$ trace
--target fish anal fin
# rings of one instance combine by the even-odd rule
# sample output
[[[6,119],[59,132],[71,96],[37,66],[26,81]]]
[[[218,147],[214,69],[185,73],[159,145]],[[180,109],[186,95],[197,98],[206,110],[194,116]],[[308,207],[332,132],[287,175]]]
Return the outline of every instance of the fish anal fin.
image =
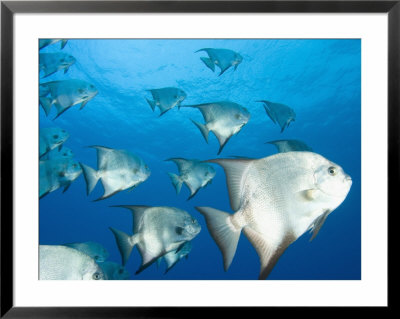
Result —
[[[202,134],[207,143],[208,143],[208,139],[209,129],[206,127],[208,126],[197,122],[193,120],[192,121],[198,128]]]
[[[310,227],[310,231],[312,232],[312,237],[311,235],[310,241],[311,241],[316,237],[320,230],[327,218],[331,211],[327,210],[325,212],[315,219]]]
[[[214,63],[210,58],[206,57],[200,57],[200,58],[208,68],[212,70],[214,73],[215,69],[215,65]]]
[[[254,160],[252,159],[245,159],[216,159],[205,161],[208,162],[215,163],[221,165],[225,172],[229,193],[231,207],[233,211],[239,210],[242,189],[241,188],[243,184],[242,179],[245,174],[247,170]]]
[[[270,273],[280,257],[292,241],[288,240],[283,240],[279,243],[272,243],[267,240],[264,236],[255,230],[250,227],[244,227],[243,231],[245,235],[251,243],[255,249],[259,257],[260,261],[260,273],[258,279],[263,280],[267,278]]]

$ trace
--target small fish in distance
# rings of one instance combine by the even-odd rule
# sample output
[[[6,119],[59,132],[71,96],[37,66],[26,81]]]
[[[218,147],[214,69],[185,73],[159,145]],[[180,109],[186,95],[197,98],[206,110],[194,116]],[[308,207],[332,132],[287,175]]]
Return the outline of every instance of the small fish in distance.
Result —
[[[39,245],[39,280],[104,280],[104,273],[95,261],[87,255],[75,249],[60,245]]]
[[[70,158],[57,158],[46,160],[39,160],[39,199],[43,198],[43,197],[59,188],[64,187],[63,193],[68,189],[73,181],[77,179],[82,172],[81,168],[78,162]]]
[[[299,140],[295,140],[293,139],[291,140],[277,140],[264,143],[267,144],[271,144],[275,146],[280,153],[286,152],[297,151],[308,151],[313,152],[312,148],[303,142]]]
[[[129,189],[132,190],[146,180],[150,176],[151,172],[146,163],[138,156],[126,150],[120,150],[109,148],[102,146],[90,146],[97,150],[97,162],[98,168],[96,170],[82,163],[80,163],[86,183],[87,195],[89,195],[97,184],[98,180],[101,180],[104,190],[103,195],[99,198],[97,200],[105,199],[121,191]]]
[[[174,207],[170,207],[162,206],[158,207],[142,206],[132,206],[123,205],[114,207],[122,207],[130,210],[133,216],[133,235],[129,235],[119,230],[109,227],[114,235],[122,258],[122,265],[126,264],[134,246],[137,245],[139,251],[142,258],[142,263],[140,267],[135,273],[138,274],[168,252],[177,250],[186,242],[191,240],[199,234],[201,227],[197,220],[185,211]]]
[[[61,47],[59,48],[63,49],[68,41],[67,39],[40,39],[39,42],[39,50],[44,48],[45,47],[53,44],[59,42],[61,42]]]
[[[99,263],[99,265],[103,272],[105,277],[104,279],[107,280],[129,280],[130,278],[130,274],[125,268],[125,267],[117,263],[110,261],[104,261],[106,262]]]
[[[146,99],[152,110],[154,111],[156,106],[158,106],[160,110],[160,116],[167,112],[169,110],[176,106],[180,107],[182,101],[187,97],[186,93],[182,90],[177,88],[171,87],[164,88],[147,90],[152,93],[153,100]]]
[[[236,103],[227,101],[221,101],[223,102],[218,102],[194,105],[182,105],[182,107],[187,107],[198,108],[201,112],[206,123],[202,124],[192,120],[192,121],[199,129],[208,144],[208,136],[210,131],[212,131],[218,139],[220,146],[218,153],[219,155],[230,138],[241,130],[244,125],[249,121],[250,115],[249,111],[244,107]]]
[[[45,127],[39,129],[39,158],[41,159],[47,154],[51,151],[57,148],[59,151],[63,144],[69,137],[69,133],[63,129],[58,127]]]
[[[74,105],[81,104],[80,110],[92,99],[98,94],[98,91],[94,85],[83,80],[72,79],[68,80],[64,80],[41,83],[39,89],[39,101],[46,114],[48,116],[53,105],[57,108],[57,114],[56,119],[58,117],[67,110]]]
[[[157,261],[158,264],[161,263],[161,260],[164,259],[167,265],[167,267],[164,273],[165,274],[171,270],[179,261],[185,257],[187,260],[188,256],[188,255],[191,251],[192,247],[192,245],[191,241],[187,241],[178,249],[167,253],[162,257],[160,257]]]
[[[195,53],[203,51],[207,53],[208,57],[202,57],[200,58],[208,68],[215,72],[215,66],[218,66],[220,68],[220,72],[219,77],[228,69],[233,66],[235,71],[237,69],[238,65],[242,62],[243,58],[240,54],[232,50],[226,49],[207,48],[203,48],[195,52]]]
[[[65,246],[76,249],[88,255],[96,261],[96,262],[101,263],[105,261],[106,261],[109,256],[109,253],[104,246],[99,243],[91,241],[87,241],[89,242],[79,242],[63,244]]]
[[[184,182],[190,190],[190,195],[188,199],[190,199],[202,188],[206,186],[211,182],[214,177],[216,173],[215,169],[208,163],[204,163],[199,160],[195,159],[171,158],[166,161],[173,161],[178,167],[179,171],[179,175],[168,173],[174,186],[178,195]]]
[[[352,185],[352,180],[343,170],[340,166],[315,153],[309,152],[285,152],[255,160],[249,159],[216,159],[208,161],[221,165],[225,171],[231,207],[235,213],[231,214],[209,207],[195,207],[204,216],[210,233],[222,252],[225,272],[229,267],[235,254],[240,235],[242,230],[258,254],[261,266],[259,279],[266,279],[276,263],[287,247],[308,230],[313,232],[311,239],[316,236],[330,213],[338,207],[345,199]]]
[[[43,78],[51,75],[60,70],[64,70],[64,75],[68,71],[70,66],[74,64],[77,60],[72,56],[65,53],[58,52],[56,53],[39,53],[39,71],[43,71]]]
[[[274,103],[269,101],[263,100],[259,101],[256,102],[262,102],[264,106],[266,112],[268,116],[273,122],[273,123],[278,124],[281,128],[281,133],[283,132],[285,128],[287,128],[292,121],[295,121],[296,115],[293,109],[286,105],[278,103]]]

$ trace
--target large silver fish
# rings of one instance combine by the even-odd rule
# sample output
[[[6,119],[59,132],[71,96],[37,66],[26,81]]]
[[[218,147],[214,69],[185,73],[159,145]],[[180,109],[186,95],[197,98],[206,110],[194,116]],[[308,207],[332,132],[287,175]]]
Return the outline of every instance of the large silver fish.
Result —
[[[281,128],[281,133],[283,132],[285,128],[287,128],[292,121],[295,121],[296,115],[293,109],[286,105],[278,103],[274,103],[269,101],[263,100],[257,102],[263,102],[263,104],[266,112],[269,117],[274,123],[279,125]]]
[[[67,39],[40,39],[39,42],[39,50],[49,45],[59,42],[61,42],[61,49],[63,49],[68,41]]]
[[[61,149],[62,145],[69,137],[69,133],[62,129],[58,127],[46,127],[44,128],[40,128],[39,133],[39,158],[43,158],[47,153],[56,148]]]
[[[76,62],[76,59],[71,55],[64,53],[59,52],[55,53],[39,53],[39,70],[44,72],[42,79],[60,70],[64,70],[64,75],[68,71],[69,67]]]
[[[188,254],[190,253],[192,248],[192,244],[191,241],[187,241],[178,249],[167,253],[162,257],[160,257],[157,261],[157,263],[161,263],[161,260],[164,259],[167,265],[167,267],[164,273],[165,274],[175,266],[182,258],[186,257],[186,259],[188,258]]]
[[[164,88],[148,90],[152,93],[153,100],[146,99],[148,103],[154,112],[156,106],[158,106],[160,110],[160,116],[169,110],[176,106],[180,107],[182,101],[187,97],[186,93],[182,90],[177,88],[171,87]]]
[[[103,272],[105,277],[104,279],[107,280],[129,280],[130,278],[130,273],[121,265],[117,263],[109,261],[106,261],[99,264],[99,265]]]
[[[214,168],[210,164],[202,162],[196,159],[172,158],[166,161],[173,161],[178,167],[180,176],[172,173],[168,173],[174,186],[178,195],[184,182],[190,190],[190,195],[188,199],[191,199],[198,192],[200,188],[207,186],[211,182],[214,177],[216,173]]]
[[[74,160],[70,158],[56,158],[54,159],[39,161],[39,199],[59,188],[64,187],[63,193],[67,190],[73,181],[78,178],[82,171],[79,163]]]
[[[39,280],[104,280],[104,275],[102,270],[92,258],[85,254],[75,249],[60,245],[39,245]]]
[[[125,150],[118,150],[101,146],[90,146],[97,150],[97,171],[90,167],[80,162],[82,168],[87,187],[87,193],[89,196],[100,178],[104,189],[103,195],[96,200],[101,200],[109,197],[120,191],[128,189],[133,189],[146,180],[150,175],[150,170],[146,163],[138,156]]]
[[[94,85],[82,80],[72,79],[70,80],[65,80],[48,82],[40,84],[39,95],[40,93],[39,101],[47,115],[49,114],[52,106],[54,105],[57,110],[57,114],[56,118],[74,105],[81,104],[80,109],[82,109],[93,97],[97,95],[98,91]]]
[[[203,48],[195,52],[205,51],[209,57],[202,57],[200,58],[205,64],[208,68],[210,68],[214,73],[216,65],[220,68],[220,72],[219,76],[223,74],[228,69],[233,66],[235,71],[238,65],[242,62],[243,58],[240,54],[234,51],[227,49]]]
[[[278,140],[267,142],[266,143],[274,145],[280,153],[284,152],[299,151],[308,151],[312,152],[312,148],[310,147],[305,143],[299,140],[293,140],[295,139],[291,140]]]
[[[65,246],[76,249],[88,255],[96,261],[96,262],[101,263],[105,261],[109,257],[109,253],[105,247],[99,243],[91,241],[87,242],[81,242],[62,244]]]
[[[116,239],[117,244],[121,254],[123,266],[127,262],[132,250],[136,244],[142,257],[142,263],[140,267],[135,273],[138,274],[168,252],[176,250],[187,241],[191,240],[200,233],[201,227],[197,221],[190,214],[183,210],[173,207],[125,206],[115,206],[129,209],[132,213],[133,217],[133,235],[129,235],[119,230],[109,227]]]
[[[236,212],[232,215],[210,207],[197,207],[198,211],[204,215],[211,235],[221,250],[223,256],[224,270],[228,269],[235,254],[240,234],[242,230],[256,250],[260,258],[261,268],[259,279],[265,279],[287,247],[308,230],[313,232],[312,239],[317,235],[328,215],[344,201],[352,185],[352,180],[343,170],[340,166],[315,153],[309,152],[289,152],[277,154],[257,160],[247,159],[216,159],[209,162],[220,164],[225,169],[231,207]]]
[[[198,108],[201,112],[206,123],[202,124],[192,120],[192,121],[199,129],[208,144],[208,136],[210,131],[212,131],[218,139],[220,146],[218,154],[220,154],[225,145],[232,136],[238,133],[241,129],[248,121],[250,117],[249,111],[244,107],[236,103],[225,101],[195,105],[182,105],[182,107],[189,107]]]

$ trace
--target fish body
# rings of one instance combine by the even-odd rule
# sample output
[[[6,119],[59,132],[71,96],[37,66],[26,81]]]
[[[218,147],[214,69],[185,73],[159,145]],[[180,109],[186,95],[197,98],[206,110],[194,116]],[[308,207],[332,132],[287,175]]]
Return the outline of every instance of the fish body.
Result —
[[[192,198],[200,189],[206,186],[211,182],[214,177],[216,173],[214,168],[210,164],[202,162],[196,159],[172,158],[167,161],[172,161],[178,166],[179,172],[179,176],[172,173],[168,173],[175,188],[178,195],[181,189],[182,184],[186,184],[189,189],[191,194],[188,199]]]
[[[220,72],[219,76],[223,74],[228,69],[233,66],[236,71],[237,66],[241,63],[243,59],[241,55],[234,51],[227,49],[204,48],[195,52],[199,52],[203,51],[207,53],[208,57],[202,57],[200,58],[208,68],[215,72],[215,66],[218,66],[220,68]]]
[[[329,214],[341,204],[346,197],[351,187],[352,181],[340,166],[315,153],[309,152],[289,152],[277,154],[257,160],[249,159],[217,159],[209,161],[221,165],[225,170],[229,192],[231,207],[236,212],[232,215],[210,207],[196,207],[204,215],[211,235],[214,239],[222,252],[225,271],[229,268],[235,253],[240,234],[242,230],[259,255],[261,266],[259,279],[266,278],[285,249],[305,232],[309,230],[313,232],[312,239],[316,236]]]
[[[263,103],[266,112],[269,117],[274,123],[279,125],[281,128],[281,133],[283,132],[285,128],[287,128],[292,121],[295,121],[296,115],[293,109],[288,106],[283,104],[270,102],[271,101],[261,100],[263,101],[258,101]]]
[[[60,245],[39,245],[39,280],[104,280],[104,275],[102,270],[92,258],[81,252],[72,248]]]
[[[160,116],[169,110],[176,106],[180,107],[182,101],[187,97],[186,93],[182,90],[178,88],[172,87],[168,87],[164,88],[148,90],[152,93],[153,100],[146,99],[148,103],[154,112],[156,105],[160,110]]]
[[[57,114],[56,118],[66,111],[66,110],[75,105],[81,104],[80,110],[95,96],[97,95],[98,91],[94,85],[83,80],[71,79],[69,80],[53,81],[40,84],[39,93],[39,101],[47,115],[49,114],[52,106],[54,105],[57,110]]]
[[[109,197],[120,191],[128,189],[133,189],[146,180],[150,175],[150,170],[144,161],[140,157],[125,150],[118,150],[101,146],[91,146],[97,150],[97,160],[98,166],[97,171],[90,167],[80,162],[82,168],[87,187],[87,194],[89,195],[97,184],[98,180],[101,180],[104,190],[103,196],[96,200],[101,200]]]
[[[188,258],[188,254],[190,253],[192,248],[192,244],[191,241],[187,241],[178,249],[167,253],[162,257],[165,261],[167,265],[167,267],[165,271],[165,274],[175,266],[179,261],[185,257]]]
[[[76,59],[71,55],[64,53],[59,52],[55,53],[39,53],[39,70],[44,72],[42,79],[60,70],[64,70],[64,75],[68,71],[69,67],[76,62]]]
[[[44,156],[41,157],[41,159],[45,159],[46,160],[60,158],[71,159],[74,157],[74,153],[73,152],[70,148],[63,146],[62,145],[61,151],[59,148],[55,148],[51,150]]]
[[[129,280],[130,278],[130,273],[121,265],[117,263],[109,261],[106,261],[99,264],[100,268],[102,269],[105,276],[105,280]]]
[[[299,151],[308,151],[312,152],[312,148],[310,147],[305,143],[299,140],[278,140],[274,141],[266,142],[273,145],[274,145],[280,153],[284,152]]]
[[[246,125],[250,117],[249,111],[244,107],[236,103],[227,101],[226,101],[194,105],[183,105],[181,106],[197,108],[201,111],[206,123],[202,124],[192,120],[192,121],[199,129],[208,144],[208,136],[210,131],[212,131],[218,139],[220,146],[218,153],[219,155],[226,144],[231,137],[239,132],[244,125]]]
[[[142,264],[135,274],[138,274],[168,252],[177,250],[186,242],[191,240],[200,233],[201,227],[197,220],[185,211],[174,207],[170,207],[162,206],[158,207],[140,206],[117,206],[129,209],[132,213],[133,217],[133,235],[129,235],[119,230],[109,227],[114,235],[122,257],[122,264],[125,265],[128,260],[134,246],[137,245],[139,251],[142,257]]]
[[[61,42],[61,49],[63,49],[68,41],[69,40],[63,39],[40,39],[39,42],[39,50],[49,45],[51,45],[58,42]]]
[[[65,192],[76,178],[78,178],[82,171],[78,162],[70,158],[55,158],[55,159],[39,161],[39,199],[63,186],[64,188],[63,192]]]
[[[47,153],[56,148],[61,148],[63,143],[69,138],[69,133],[62,129],[58,127],[47,127],[45,128],[40,128],[39,133],[39,158],[43,158]]]
[[[96,261],[96,262],[101,263],[105,262],[108,257],[109,257],[109,253],[104,246],[103,246],[99,243],[91,241],[87,242],[78,243],[68,243],[63,245],[65,246],[76,249],[88,255]]]

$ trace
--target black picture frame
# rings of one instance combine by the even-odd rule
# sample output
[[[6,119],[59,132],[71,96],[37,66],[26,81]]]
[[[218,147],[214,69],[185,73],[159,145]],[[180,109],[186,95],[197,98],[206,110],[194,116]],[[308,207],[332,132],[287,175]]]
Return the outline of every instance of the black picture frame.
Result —
[[[388,208],[388,218],[399,212],[396,199],[399,185],[399,138],[400,66],[400,1],[280,1],[275,1],[1,1],[1,8],[1,249],[1,318],[160,318],[172,318],[208,315],[225,317],[231,313],[249,316],[249,311],[262,311],[266,316],[276,308],[266,310],[262,307],[227,309],[223,307],[214,308],[206,307],[195,308],[189,307],[51,307],[15,307],[13,301],[13,157],[13,19],[15,13],[123,13],[130,12],[143,13],[147,12],[172,13],[206,12],[239,12],[254,13],[258,12],[281,13],[388,13],[388,137]],[[284,310],[301,315],[309,315],[309,307],[291,307]],[[379,309],[388,311],[392,303],[389,294],[388,306]],[[354,307],[345,310],[359,313],[360,309]],[[337,312],[338,308],[328,310],[332,315]],[[394,222],[387,224],[394,227]]]

